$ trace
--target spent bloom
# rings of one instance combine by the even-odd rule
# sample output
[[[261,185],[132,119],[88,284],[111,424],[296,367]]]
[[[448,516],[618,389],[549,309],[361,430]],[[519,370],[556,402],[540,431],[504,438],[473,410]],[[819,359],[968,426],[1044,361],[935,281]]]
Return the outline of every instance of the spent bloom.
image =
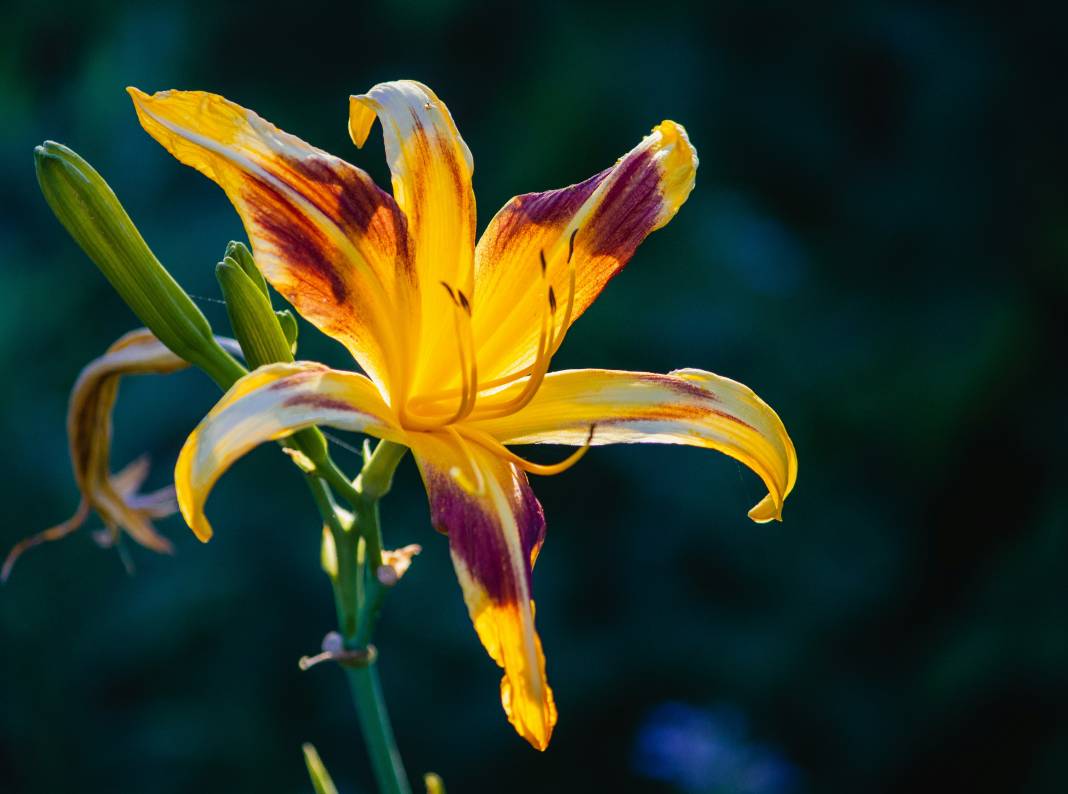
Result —
[[[361,148],[376,118],[381,124],[393,195],[377,187],[365,172],[284,132],[220,95],[169,90],[152,95],[130,89],[142,127],[175,157],[220,184],[242,218],[259,269],[301,315],[347,348],[365,375],[304,361],[263,366],[236,382],[190,436],[178,458],[175,481],[181,514],[202,541],[213,533],[203,507],[213,484],[232,463],[255,446],[316,424],[357,431],[411,448],[428,494],[433,525],[449,538],[451,554],[475,630],[491,657],[504,669],[500,699],[517,732],[539,749],[546,748],[557,716],[534,619],[530,573],[545,536],[545,519],[526,474],[558,474],[592,445],[648,442],[692,445],[721,451],[749,466],[763,481],[769,492],[748,514],[757,522],[778,519],[797,474],[794,448],[778,416],[745,385],[701,370],[686,369],[664,374],[587,369],[550,372],[550,362],[570,328],[630,258],[643,238],[672,219],[693,188],[698,158],[681,125],[665,120],[611,167],[569,188],[516,196],[497,213],[477,242],[472,157],[444,103],[427,87],[411,80],[383,83],[349,101],[349,133]],[[545,443],[577,446],[576,453],[556,466],[530,463],[511,450],[512,445]]]
[[[123,531],[140,545],[161,553],[171,553],[171,543],[155,530],[152,519],[167,517],[178,510],[173,485],[146,494],[140,491],[149,471],[148,458],[141,456],[113,475],[110,466],[112,415],[122,377],[139,374],[167,374],[186,368],[189,364],[162,344],[149,330],[141,328],[125,334],[110,346],[105,354],[90,362],[80,373],[70,395],[67,419],[67,435],[74,476],[82,498],[75,514],[64,522],[23,540],[11,550],[0,572],[0,580],[7,579],[17,558],[26,550],[43,542],[59,539],[82,527],[92,509],[104,523],[105,531],[95,536],[102,545],[113,545]],[[237,350],[234,340],[218,339],[225,348]]]

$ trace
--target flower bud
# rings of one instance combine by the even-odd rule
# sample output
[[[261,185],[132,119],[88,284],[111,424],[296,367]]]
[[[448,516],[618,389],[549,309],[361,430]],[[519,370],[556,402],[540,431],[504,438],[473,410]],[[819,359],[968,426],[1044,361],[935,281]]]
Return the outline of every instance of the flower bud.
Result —
[[[236,241],[231,241],[226,247],[224,258],[232,258],[257,286],[270,303],[270,296],[266,280],[255,264],[252,254],[244,244]]]
[[[228,256],[216,266],[216,276],[222,290],[234,335],[240,343],[247,362],[252,369],[271,363],[293,361],[292,351],[276,314],[271,307],[269,300],[254,281],[235,259]]]
[[[272,309],[268,298],[237,260],[229,256],[216,266],[216,275],[224,296],[234,335],[240,343],[244,356],[250,367],[254,369],[267,364],[293,361],[292,345],[283,330],[278,314]],[[301,456],[293,456],[298,465],[306,461],[302,469],[308,471],[307,464],[312,468],[325,462],[328,456],[326,440],[317,428],[307,428],[293,435],[292,442]],[[250,256],[247,265],[258,274]]]
[[[69,148],[53,142],[46,142],[34,150],[38,182],[48,204],[63,225],[143,323],[175,354],[205,371],[225,389],[243,373],[240,365],[215,342],[209,323],[189,297],[152,253],[112,190],[100,175],[84,160]]]

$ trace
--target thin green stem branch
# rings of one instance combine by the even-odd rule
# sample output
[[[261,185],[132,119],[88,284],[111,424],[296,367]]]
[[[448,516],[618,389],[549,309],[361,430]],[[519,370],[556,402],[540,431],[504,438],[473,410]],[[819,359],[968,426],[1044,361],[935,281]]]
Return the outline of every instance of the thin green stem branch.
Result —
[[[342,638],[346,651],[365,651],[364,662],[342,662],[354,701],[379,791],[383,794],[410,794],[411,788],[397,748],[377,671],[376,656],[370,644],[385,589],[377,574],[382,562],[382,540],[377,501],[389,491],[396,467],[406,452],[406,447],[382,441],[366,460],[360,475],[354,483],[327,457],[307,478],[316,504],[333,539],[335,565],[328,571],[333,586]],[[343,513],[333,501],[331,487],[354,509],[351,516]]]

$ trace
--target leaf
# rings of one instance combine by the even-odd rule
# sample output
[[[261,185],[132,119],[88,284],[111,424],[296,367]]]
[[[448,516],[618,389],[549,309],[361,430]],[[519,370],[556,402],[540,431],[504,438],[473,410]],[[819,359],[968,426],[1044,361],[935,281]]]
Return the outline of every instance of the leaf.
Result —
[[[304,743],[302,746],[305,762],[316,794],[339,794],[330,776],[320,758],[314,746],[310,743]]]

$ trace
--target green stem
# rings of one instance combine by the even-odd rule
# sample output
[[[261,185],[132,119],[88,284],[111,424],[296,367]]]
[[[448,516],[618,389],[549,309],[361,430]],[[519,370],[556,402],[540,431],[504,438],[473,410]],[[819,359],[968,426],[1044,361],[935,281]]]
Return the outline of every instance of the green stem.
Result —
[[[331,576],[342,637],[346,650],[367,650],[372,637],[382,599],[386,589],[376,575],[382,560],[382,542],[377,501],[390,490],[393,472],[407,450],[403,446],[382,441],[367,459],[355,484],[328,458],[317,465],[315,476],[307,477],[313,496],[334,541],[337,565]],[[349,683],[379,791],[385,794],[410,794],[411,790],[394,738],[377,671],[375,654],[371,653],[362,665],[342,664]],[[334,503],[327,482],[353,507],[352,521],[346,521]]]
[[[364,466],[357,480],[353,483],[328,457],[318,469],[319,474],[352,506],[355,513],[357,529],[367,544],[367,557],[373,574],[382,563],[382,542],[378,516],[378,501],[390,491],[394,471],[407,450],[406,446],[382,440],[376,447],[373,453],[366,458]]]
[[[375,777],[381,794],[411,794],[411,789],[395,742],[378,675],[376,663],[372,662],[365,667],[345,667],[346,673],[370,756]]]

